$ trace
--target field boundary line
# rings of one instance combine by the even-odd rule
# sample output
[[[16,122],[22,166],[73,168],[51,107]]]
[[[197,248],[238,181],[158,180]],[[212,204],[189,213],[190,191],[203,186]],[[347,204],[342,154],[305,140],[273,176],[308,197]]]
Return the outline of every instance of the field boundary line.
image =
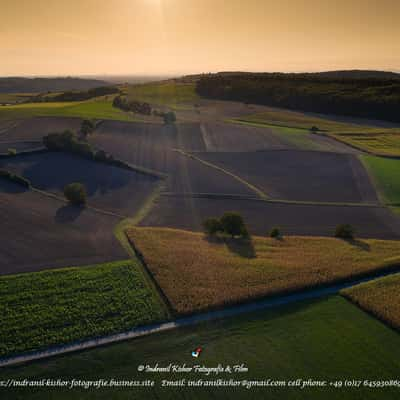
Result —
[[[233,118],[229,118],[224,120],[226,122],[234,124],[255,126],[262,127],[269,127],[267,126],[285,128],[302,130],[307,131],[311,133],[310,128],[306,128],[302,127],[294,126],[280,124],[276,124],[267,122],[263,123],[264,122],[251,121],[244,119],[241,118],[237,119]],[[319,130],[322,132],[327,132],[327,130]]]
[[[253,191],[262,199],[268,199],[268,195],[258,188],[237,175],[236,175],[225,169],[218,166],[207,161],[205,161],[198,157],[181,149],[179,149],[173,148],[172,150],[182,155],[195,160],[209,167],[224,173],[225,174],[230,176],[241,183],[246,186]]]
[[[270,198],[264,199],[257,197],[248,196],[244,195],[226,194],[212,193],[183,193],[167,192],[163,192],[160,196],[173,197],[182,197],[201,198],[224,199],[228,199],[269,203],[276,204],[298,205],[309,206],[324,206],[347,207],[356,207],[379,208],[386,208],[384,204],[361,202],[357,203],[335,202],[328,202],[306,201],[295,200],[275,199]]]
[[[69,204],[68,200],[67,200],[62,197],[57,195],[50,192],[45,191],[32,186],[31,187],[32,191],[42,195],[45,196],[52,198],[61,202],[65,204]],[[116,217],[120,219],[124,219],[127,217],[125,216],[120,214],[105,210],[90,206],[91,205],[87,205],[82,209],[85,210],[85,209],[105,215]]]
[[[165,180],[161,180],[140,208],[133,217],[124,218],[115,226],[113,231],[114,235],[124,249],[131,258],[136,260],[141,273],[144,280],[155,297],[156,300],[164,311],[168,318],[171,318],[172,314],[172,310],[168,302],[165,301],[165,296],[164,294],[156,283],[153,277],[138,255],[135,248],[132,244],[127,235],[126,230],[139,224],[142,219],[150,212],[165,186]]]
[[[388,271],[372,272],[367,275],[345,282],[322,286],[322,287],[311,289],[245,303],[229,306],[225,308],[196,314],[161,323],[141,326],[121,333],[104,336],[86,340],[73,342],[68,344],[50,347],[40,351],[13,356],[0,359],[0,367],[4,367],[47,358],[64,354],[102,346],[152,334],[193,325],[214,320],[227,318],[243,314],[262,310],[311,299],[319,298],[337,294],[343,289],[376,279],[395,274],[399,272],[398,266],[397,269]]]

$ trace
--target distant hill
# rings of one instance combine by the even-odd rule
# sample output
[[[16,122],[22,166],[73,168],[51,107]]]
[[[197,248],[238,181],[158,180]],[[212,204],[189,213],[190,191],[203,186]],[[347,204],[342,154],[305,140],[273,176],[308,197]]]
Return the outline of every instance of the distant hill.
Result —
[[[0,78],[0,93],[39,93],[57,91],[86,90],[92,89],[97,87],[110,85],[110,83],[102,80],[93,79],[71,78],[73,77],[59,78],[33,78],[11,77],[7,77],[5,78]]]

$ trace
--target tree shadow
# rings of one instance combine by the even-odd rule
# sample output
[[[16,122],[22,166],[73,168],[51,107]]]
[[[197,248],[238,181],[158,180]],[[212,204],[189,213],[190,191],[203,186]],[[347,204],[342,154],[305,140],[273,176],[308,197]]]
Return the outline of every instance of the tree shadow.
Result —
[[[254,246],[251,237],[246,238],[240,237],[230,238],[232,237],[218,236],[205,236],[205,238],[208,242],[216,244],[224,244],[228,247],[229,251],[230,251],[244,258],[256,258],[256,254]]]
[[[370,246],[368,243],[361,241],[363,240],[355,239],[344,239],[345,241],[351,245],[359,248],[362,250],[366,251],[370,251]]]
[[[7,193],[14,193],[14,194],[26,192],[30,190],[22,185],[12,182],[9,181],[5,178],[0,178],[0,192]]]
[[[58,209],[55,215],[55,220],[56,222],[61,224],[75,221],[80,215],[84,209],[84,207],[82,206],[76,206],[68,204],[63,206]]]
[[[12,168],[28,179],[36,186],[43,190],[53,191],[56,190],[62,192],[65,186],[72,182],[80,182],[84,184],[89,197],[97,193],[104,195],[125,187],[130,183],[139,183],[149,179],[144,175],[135,172],[91,160],[88,160],[72,154],[53,152],[49,153],[32,155],[11,159],[7,162]]]

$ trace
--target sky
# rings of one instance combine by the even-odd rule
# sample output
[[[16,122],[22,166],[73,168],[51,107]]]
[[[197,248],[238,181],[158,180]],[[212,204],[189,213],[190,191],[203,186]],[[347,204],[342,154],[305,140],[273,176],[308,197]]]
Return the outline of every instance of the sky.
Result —
[[[181,74],[223,71],[278,71],[291,72],[345,69],[375,69],[400,71],[400,0],[157,0],[0,0],[0,76],[35,75],[138,75]]]

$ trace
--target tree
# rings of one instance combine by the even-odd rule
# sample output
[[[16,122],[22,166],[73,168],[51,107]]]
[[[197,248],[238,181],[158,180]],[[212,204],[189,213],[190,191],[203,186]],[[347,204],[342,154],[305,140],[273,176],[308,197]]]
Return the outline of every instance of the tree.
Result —
[[[86,202],[87,195],[86,194],[86,190],[84,185],[80,183],[72,183],[67,185],[64,189],[64,194],[66,198],[71,204],[76,205],[84,205]]]
[[[224,232],[232,236],[232,237],[236,236],[240,236],[247,237],[248,235],[248,231],[241,215],[237,213],[233,212],[227,212],[222,215],[220,222]]]
[[[170,111],[165,113],[164,113],[163,117],[164,119],[164,123],[167,124],[171,124],[176,122],[176,116],[174,112]]]
[[[354,229],[351,225],[347,224],[341,224],[337,226],[335,232],[335,237],[343,239],[347,239],[349,240],[354,239]]]
[[[218,218],[208,218],[210,219],[206,219],[203,223],[203,227],[206,234],[211,236],[215,235],[219,232],[222,232],[223,230],[222,224]]]
[[[81,133],[85,136],[86,136],[94,131],[95,127],[95,124],[90,120],[85,119],[85,120],[82,121],[81,128]]]
[[[270,237],[273,238],[278,238],[282,237],[281,233],[279,229],[279,228],[276,227],[272,229],[270,233]]]

